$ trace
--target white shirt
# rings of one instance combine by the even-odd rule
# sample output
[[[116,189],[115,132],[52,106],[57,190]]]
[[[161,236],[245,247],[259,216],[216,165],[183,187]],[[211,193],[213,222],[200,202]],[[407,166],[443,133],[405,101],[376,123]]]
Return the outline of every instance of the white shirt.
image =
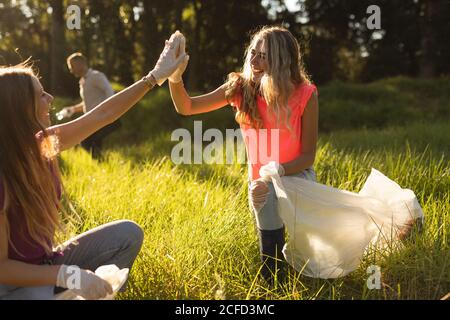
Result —
[[[91,69],[89,69],[85,76],[79,79],[80,91],[80,95],[83,101],[85,113],[91,110],[105,100],[115,94],[106,76],[101,72]]]

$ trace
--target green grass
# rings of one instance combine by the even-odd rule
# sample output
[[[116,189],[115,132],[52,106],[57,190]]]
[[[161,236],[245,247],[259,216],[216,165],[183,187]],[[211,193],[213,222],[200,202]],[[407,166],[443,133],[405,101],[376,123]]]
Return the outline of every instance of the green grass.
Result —
[[[131,274],[129,290],[118,297],[122,299],[439,299],[450,291],[449,211],[450,203],[449,122],[430,120],[419,122],[415,119],[406,125],[387,122],[376,129],[362,123],[354,129],[345,129],[345,122],[335,126],[341,129],[321,135],[315,168],[321,183],[352,191],[359,191],[373,166],[404,187],[414,191],[425,213],[426,220],[424,229],[405,242],[402,249],[388,254],[368,254],[356,271],[341,279],[327,280],[306,278],[291,270],[288,282],[271,289],[258,278],[260,264],[255,226],[247,202],[247,171],[244,165],[207,165],[175,166],[170,159],[170,152],[174,143],[170,141],[171,130],[181,127],[191,128],[193,119],[203,119],[204,127],[233,128],[233,112],[225,109],[208,115],[187,118],[176,115],[172,109],[165,90],[157,90],[124,117],[122,128],[108,138],[108,148],[103,161],[94,160],[80,148],[64,152],[61,159],[63,175],[66,190],[79,215],[68,231],[73,235],[116,219],[131,219],[141,225],[145,232],[145,241]],[[366,285],[368,265],[376,264],[381,267],[383,283],[382,290],[368,290]],[[416,90],[412,81],[393,79],[382,84],[388,86],[392,80],[400,90],[405,86]],[[334,100],[324,94],[324,101],[319,100],[326,115],[327,103]],[[361,89],[356,89],[354,99],[364,99]],[[337,92],[335,85],[323,88],[323,92]],[[338,84],[348,92],[352,92],[352,85],[346,86]],[[430,99],[439,100],[437,92]]]
[[[337,82],[319,89],[319,94],[321,107],[321,130],[326,132],[351,128],[380,128],[393,125],[403,125],[407,126],[414,122],[421,121],[432,122],[450,117],[450,103],[448,99],[450,90],[450,82],[448,78],[444,78],[431,80],[413,79],[402,77],[381,80],[367,84],[350,84]]]

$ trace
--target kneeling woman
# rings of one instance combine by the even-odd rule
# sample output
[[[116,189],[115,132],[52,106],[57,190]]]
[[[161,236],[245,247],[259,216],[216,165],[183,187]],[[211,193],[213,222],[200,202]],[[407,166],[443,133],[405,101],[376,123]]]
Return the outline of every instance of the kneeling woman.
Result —
[[[56,126],[50,126],[49,109],[53,97],[46,93],[31,68],[23,64],[16,67],[0,67],[0,299],[53,299],[55,287],[66,288],[72,283],[71,276],[75,270],[67,266],[77,266],[80,272],[79,287],[73,291],[87,299],[99,299],[112,292],[111,286],[91,271],[102,265],[115,264],[120,268],[131,268],[140,250],[143,240],[143,230],[132,221],[117,221],[98,227],[64,243],[62,252],[55,252],[53,248],[54,236],[61,226],[58,212],[61,193],[61,181],[56,159],[57,154],[78,144],[93,133],[116,120],[135,104],[157,83],[162,83],[186,57],[174,58],[178,41],[175,36],[166,45],[165,49],[154,69],[146,77],[107,100],[83,116],[71,122]]]
[[[277,161],[280,175],[294,175],[310,180],[316,180],[313,168],[318,134],[318,106],[317,89],[309,80],[303,66],[299,44],[295,38],[287,29],[280,27],[264,27],[253,35],[250,45],[247,49],[245,61],[242,72],[230,74],[228,81],[214,91],[198,97],[190,97],[186,91],[181,77],[186,67],[187,62],[180,65],[176,72],[169,78],[172,97],[176,110],[183,115],[193,115],[212,111],[230,104],[234,107],[235,115],[245,140],[249,163],[249,198],[258,229],[262,265],[261,272],[265,279],[272,283],[279,268],[277,261],[283,260],[282,250],[285,243],[285,226],[277,211],[277,201],[273,185],[260,178],[259,169],[270,161]],[[272,133],[279,134],[278,144],[272,144]],[[265,155],[271,155],[266,159],[261,158]],[[270,137],[267,141],[265,137]]]

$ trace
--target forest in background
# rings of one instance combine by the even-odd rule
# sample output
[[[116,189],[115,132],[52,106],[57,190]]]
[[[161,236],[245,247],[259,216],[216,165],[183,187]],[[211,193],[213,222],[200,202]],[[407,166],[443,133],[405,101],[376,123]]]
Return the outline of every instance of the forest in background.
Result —
[[[1,0],[0,5],[0,65],[15,64],[31,56],[39,69],[45,87],[54,95],[76,96],[78,91],[76,80],[68,72],[65,60],[70,53],[80,51],[88,57],[92,65],[105,73],[115,82],[127,85],[143,76],[154,66],[165,41],[177,28],[187,36],[187,49],[191,57],[186,76],[187,87],[192,90],[209,90],[221,84],[229,72],[239,70],[242,65],[244,51],[249,41],[251,32],[264,25],[285,25],[300,40],[307,70],[316,84],[322,84],[335,80],[357,82],[368,82],[387,77],[402,75],[410,77],[433,78],[448,74],[450,69],[450,63],[448,35],[450,31],[450,4],[444,0],[371,1],[363,0],[311,0],[290,1],[290,11],[285,0],[258,0],[240,1],[194,0],[178,1],[156,0],[94,0]],[[66,25],[68,17],[67,8],[71,5],[77,5],[81,10],[81,30],[69,30]],[[371,5],[378,5],[381,13],[381,30],[369,30],[366,23],[369,16],[366,9]]]

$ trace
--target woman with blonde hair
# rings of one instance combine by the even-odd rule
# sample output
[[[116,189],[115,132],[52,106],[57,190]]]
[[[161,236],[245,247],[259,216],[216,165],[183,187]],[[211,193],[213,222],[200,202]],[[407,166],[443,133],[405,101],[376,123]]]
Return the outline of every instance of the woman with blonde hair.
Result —
[[[56,157],[58,153],[76,145],[95,132],[118,119],[142,98],[157,83],[161,85],[180,63],[187,58],[185,54],[175,58],[179,45],[180,37],[172,35],[154,69],[144,78],[105,101],[78,119],[61,125],[51,126],[49,116],[49,107],[53,99],[43,88],[34,72],[26,63],[11,67],[0,67],[0,299],[53,299],[55,287],[73,289],[75,293],[86,299],[99,299],[112,292],[111,285],[91,272],[102,265],[116,264],[120,268],[131,268],[143,242],[143,231],[137,224],[127,220],[117,221],[98,227],[64,243],[60,252],[53,249],[55,233],[61,230],[59,211],[62,186]]]
[[[272,183],[261,179],[259,169],[271,161],[276,161],[280,175],[294,175],[315,181],[316,177],[312,167],[315,159],[318,130],[318,106],[317,89],[310,81],[304,69],[299,43],[293,35],[285,28],[276,26],[267,26],[262,28],[253,35],[246,51],[242,72],[230,74],[227,82],[214,91],[201,96],[190,97],[184,88],[182,75],[187,65],[187,61],[181,64],[169,79],[171,95],[176,109],[181,115],[191,115],[213,111],[229,104],[234,107],[236,121],[240,124],[246,147],[249,164],[249,200],[256,219],[258,231],[262,265],[261,274],[271,284],[283,263],[277,263],[283,260],[282,250],[285,243],[285,227],[277,211],[277,200]],[[262,149],[267,151],[263,160]]]

